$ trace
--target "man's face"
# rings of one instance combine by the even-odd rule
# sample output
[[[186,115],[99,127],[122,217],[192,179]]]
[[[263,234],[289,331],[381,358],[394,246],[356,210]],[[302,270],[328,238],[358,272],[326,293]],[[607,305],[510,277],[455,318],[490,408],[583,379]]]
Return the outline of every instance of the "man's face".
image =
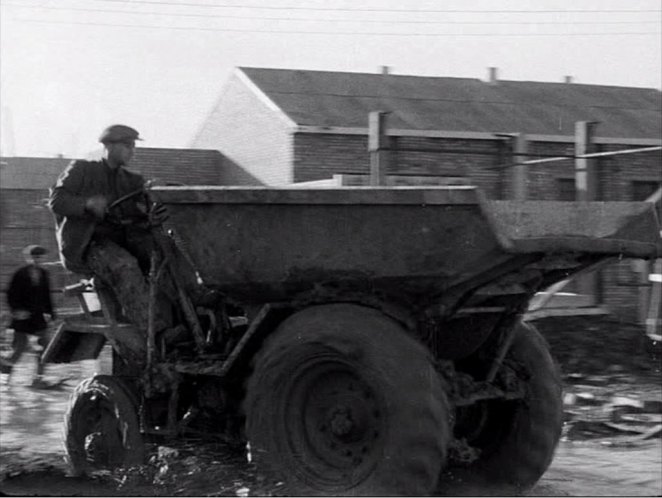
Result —
[[[135,146],[135,141],[127,141],[123,142],[117,142],[105,144],[108,151],[108,159],[117,166],[127,166],[130,162],[134,154]]]
[[[37,255],[27,255],[25,259],[27,263],[36,266],[41,266],[45,259],[45,255],[39,254],[35,254]]]

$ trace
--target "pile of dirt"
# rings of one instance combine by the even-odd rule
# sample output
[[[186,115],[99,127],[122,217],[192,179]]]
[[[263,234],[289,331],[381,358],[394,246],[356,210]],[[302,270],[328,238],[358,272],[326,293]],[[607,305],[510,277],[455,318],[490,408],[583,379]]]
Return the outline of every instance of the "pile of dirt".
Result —
[[[655,378],[659,381],[662,370],[662,344],[652,341],[645,333],[644,329],[641,325],[620,321],[611,315],[593,315],[589,316],[561,316],[541,318],[530,322],[540,331],[549,343],[552,353],[559,364],[563,373],[568,374],[577,373],[586,374],[625,373],[638,376]]]

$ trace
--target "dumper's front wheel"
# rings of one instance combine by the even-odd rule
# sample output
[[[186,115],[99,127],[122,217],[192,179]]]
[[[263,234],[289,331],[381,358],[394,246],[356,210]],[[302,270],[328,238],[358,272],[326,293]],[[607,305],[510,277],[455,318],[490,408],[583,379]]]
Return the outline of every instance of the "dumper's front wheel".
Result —
[[[443,388],[426,349],[395,322],[376,310],[348,304],[311,307],[288,318],[271,336],[256,359],[254,372],[249,382],[246,401],[247,431],[252,457],[262,469],[270,471],[288,485],[288,495],[425,495],[433,490],[444,463],[449,435],[447,402]]]
[[[85,380],[78,385],[71,397],[70,403],[65,414],[64,443],[67,456],[73,474],[78,475],[98,470],[132,466],[144,463],[144,447],[135,403],[127,388],[119,379],[104,375],[99,375]]]

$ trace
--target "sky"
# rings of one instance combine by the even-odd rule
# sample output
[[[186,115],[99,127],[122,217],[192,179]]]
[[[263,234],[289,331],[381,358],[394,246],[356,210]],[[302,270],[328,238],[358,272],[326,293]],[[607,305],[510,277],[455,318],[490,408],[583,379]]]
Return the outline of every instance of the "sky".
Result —
[[[84,157],[98,148],[97,139],[102,129],[113,123],[125,123],[139,130],[145,140],[141,147],[187,147],[216,103],[234,67],[242,66],[378,73],[382,66],[389,66],[393,74],[487,79],[488,67],[497,67],[500,80],[561,82],[567,74],[575,83],[655,88],[662,89],[662,1],[653,0],[0,0],[0,154],[5,156]]]

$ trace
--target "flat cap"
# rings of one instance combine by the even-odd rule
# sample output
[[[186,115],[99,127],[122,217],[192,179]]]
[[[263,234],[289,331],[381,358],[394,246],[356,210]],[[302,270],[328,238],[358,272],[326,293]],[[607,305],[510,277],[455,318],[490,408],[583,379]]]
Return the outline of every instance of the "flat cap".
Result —
[[[103,131],[99,138],[99,142],[106,144],[107,143],[113,143],[126,142],[140,140],[138,131],[126,125],[117,124],[110,126]]]
[[[29,245],[24,248],[22,252],[24,256],[34,256],[43,255],[47,253],[47,250],[43,247],[39,245],[36,245],[32,244],[34,245]]]

